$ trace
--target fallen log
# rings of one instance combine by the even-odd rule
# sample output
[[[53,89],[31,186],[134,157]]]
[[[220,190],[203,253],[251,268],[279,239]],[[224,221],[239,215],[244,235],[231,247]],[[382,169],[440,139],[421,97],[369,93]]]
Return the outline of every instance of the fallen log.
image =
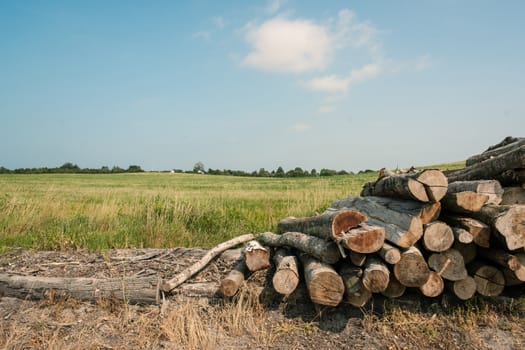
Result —
[[[283,295],[289,295],[297,288],[299,281],[299,268],[298,270],[299,263],[297,257],[287,250],[288,249],[280,248],[276,250],[273,258],[276,268],[275,272],[272,279],[272,284],[276,292]]]
[[[400,174],[392,174],[382,177],[375,181],[366,183],[363,188],[360,196],[376,196],[391,197],[416,200],[423,202],[437,202],[441,200],[447,191],[448,182],[446,177],[440,170],[428,169],[418,172]]]
[[[363,285],[361,277],[362,277],[363,273],[362,269],[349,265],[345,265],[338,270],[339,274],[342,278],[345,288],[344,296],[343,301],[357,307],[362,307],[372,298],[372,293],[367,289]]]
[[[478,220],[469,217],[455,216],[457,215],[445,214],[447,215],[442,215],[440,219],[444,221],[451,226],[463,229],[467,231],[471,234],[473,238],[473,242],[478,245],[486,248],[490,247],[490,239],[491,231],[489,226],[482,222]]]
[[[488,196],[487,203],[485,204],[500,204],[502,197],[503,193],[503,189],[500,183],[496,180],[473,180],[471,181],[458,181],[449,183],[447,194],[451,194],[465,192],[474,192],[479,194]]]
[[[385,231],[384,227],[362,223],[358,227],[350,229],[349,231],[342,234],[335,241],[344,247],[352,251],[365,254],[377,252],[383,246],[385,239]]]
[[[395,274],[391,273],[390,276],[389,282],[387,287],[383,292],[382,290],[381,294],[389,298],[396,298],[400,297],[405,293],[406,287],[407,286],[405,286],[399,282],[395,276]]]
[[[424,296],[433,298],[438,296],[442,294],[444,290],[444,283],[443,279],[439,273],[434,271],[430,271],[429,279],[421,286],[419,288],[420,291]]]
[[[388,268],[377,258],[372,256],[367,259],[363,273],[362,282],[364,286],[368,290],[373,293],[379,293],[383,291],[387,288],[389,281],[389,277],[390,273]]]
[[[330,264],[336,263],[341,258],[339,250],[335,242],[331,241],[330,242],[317,237],[298,232],[287,232],[279,235],[269,232],[257,234],[256,239],[264,245],[275,247],[281,247],[285,246],[294,248],[311,256],[323,262]]]
[[[376,203],[394,211],[421,218],[420,219],[423,225],[438,219],[441,211],[441,202],[422,202],[413,200],[388,197],[366,196],[367,200],[375,201]]]
[[[301,254],[300,257],[304,270],[305,281],[311,301],[316,304],[336,307],[342,300],[345,288],[341,276],[333,269],[331,265],[321,262],[305,254]]]
[[[475,280],[472,276],[468,276],[464,279],[460,280],[446,283],[447,288],[452,291],[457,298],[461,300],[466,300],[470,299],[476,294],[477,285]]]
[[[516,204],[525,205],[525,189],[521,186],[515,186],[513,187],[505,187],[502,199],[501,205],[511,205]]]
[[[500,295],[504,288],[505,284],[505,279],[503,274],[500,270],[495,267],[490,265],[486,265],[479,262],[473,262],[469,267],[469,273],[474,279],[476,283],[476,291],[480,294],[484,296],[496,296]]]
[[[424,225],[424,231],[422,241],[424,246],[428,251],[435,252],[441,252],[446,250],[450,248],[454,242],[454,235],[452,229],[448,225],[443,222],[439,221],[435,221]]]
[[[247,243],[244,250],[244,257],[246,266],[249,270],[253,272],[265,269],[270,266],[270,253],[269,249],[265,248],[256,240],[252,240]]]
[[[378,252],[378,254],[383,260],[389,264],[393,265],[397,263],[398,263],[401,258],[401,254],[398,248],[395,247],[385,242],[382,247]]]
[[[463,257],[460,252],[452,248],[444,252],[431,254],[428,259],[428,263],[429,267],[440,274],[443,278],[451,281],[455,281],[464,279],[467,275],[467,271]]]
[[[223,296],[230,297],[234,296],[237,292],[244,282],[250,271],[247,266],[244,259],[239,259],[233,266],[231,270],[221,282],[219,288]]]
[[[513,150],[517,148],[522,145],[525,145],[525,138],[507,137],[501,142],[488,148],[488,149],[480,154],[469,157],[466,161],[466,166],[470,166],[492,158],[496,157]]]
[[[465,192],[447,193],[441,201],[443,208],[450,211],[458,213],[467,213],[479,211],[487,202],[489,198],[487,195],[481,194],[475,192],[467,191],[463,191]]]
[[[394,274],[399,282],[407,287],[420,287],[428,280],[430,273],[428,265],[420,251],[415,247],[413,246],[402,252],[400,261],[394,265]]]
[[[368,224],[379,226],[385,228],[385,238],[390,242],[400,247],[408,248],[420,239],[423,233],[423,227],[420,219],[416,217],[389,209],[365,197],[358,197],[352,196],[342,200],[337,200],[333,202],[328,210],[336,210],[346,208],[353,209],[361,212],[368,217]]]

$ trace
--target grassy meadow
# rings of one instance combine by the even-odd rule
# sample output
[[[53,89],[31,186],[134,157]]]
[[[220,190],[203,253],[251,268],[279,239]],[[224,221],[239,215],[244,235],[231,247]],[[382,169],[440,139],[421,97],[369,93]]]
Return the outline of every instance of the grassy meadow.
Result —
[[[12,174],[0,175],[0,251],[13,247],[46,250],[84,249],[94,251],[115,248],[168,247],[210,247],[237,235],[275,230],[278,221],[287,216],[307,216],[325,210],[334,199],[358,194],[364,182],[375,179],[378,173],[308,178],[266,178],[157,173],[138,173],[134,174]],[[463,163],[441,165],[441,168],[459,167]]]

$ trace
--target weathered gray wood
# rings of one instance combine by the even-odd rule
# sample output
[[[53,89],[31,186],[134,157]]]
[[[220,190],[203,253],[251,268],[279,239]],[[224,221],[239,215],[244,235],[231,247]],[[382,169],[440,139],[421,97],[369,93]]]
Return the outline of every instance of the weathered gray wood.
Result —
[[[521,186],[515,186],[513,187],[505,187],[502,199],[501,205],[512,205],[516,204],[525,205],[525,189]]]
[[[490,239],[491,231],[489,226],[482,222],[478,220],[472,218],[446,214],[447,215],[442,215],[440,219],[444,221],[451,226],[463,229],[467,231],[472,235],[474,243],[482,247],[488,248],[490,245]]]
[[[430,268],[439,273],[443,278],[451,281],[455,281],[464,279],[467,275],[467,271],[463,257],[460,252],[452,248],[444,252],[431,254],[428,259],[428,264]]]
[[[378,255],[386,262],[393,265],[397,263],[398,263],[401,258],[401,253],[399,249],[385,242],[382,248],[378,251]]]
[[[430,271],[429,279],[421,286],[419,288],[420,291],[424,296],[433,298],[438,296],[442,294],[444,290],[444,282],[440,274],[434,271]]]
[[[428,280],[430,273],[428,265],[420,251],[415,247],[413,246],[402,252],[400,261],[394,265],[394,274],[399,282],[407,287],[420,287]]]
[[[247,243],[244,250],[244,257],[246,266],[249,270],[253,272],[265,269],[270,266],[270,253],[269,249],[265,248],[256,240],[252,240]]]
[[[327,211],[321,214],[315,216],[303,218],[288,217],[282,220],[278,223],[278,233],[293,232],[300,232],[328,240],[336,239],[349,230],[356,227],[367,220],[366,216],[359,212],[354,210],[341,210],[339,211]]]
[[[223,296],[230,297],[234,296],[237,292],[244,282],[250,271],[247,266],[244,259],[239,259],[232,267],[231,271],[229,272],[221,282],[219,288]]]
[[[517,185],[525,183],[525,168],[521,168],[519,169],[509,169],[495,176],[495,180],[499,181],[502,186],[507,186],[505,187]]]
[[[496,180],[474,180],[470,181],[458,181],[449,183],[447,194],[459,193],[464,192],[474,192],[479,194],[488,196],[486,204],[500,204],[502,197],[503,193],[503,189],[500,183]]]
[[[345,288],[344,296],[343,301],[357,307],[362,307],[372,298],[372,293],[364,287],[361,279],[363,272],[361,268],[346,264],[341,267],[338,271],[340,276],[342,277]]]
[[[360,267],[364,266],[366,262],[367,256],[367,254],[360,253],[352,251],[350,251],[349,258],[353,265]]]
[[[297,257],[287,250],[288,249],[280,248],[275,251],[273,259],[276,267],[276,270],[272,279],[272,284],[277,293],[284,295],[289,295],[297,288],[299,281],[299,263]]]
[[[467,213],[479,211],[487,202],[489,198],[487,195],[481,194],[475,192],[469,191],[463,191],[465,192],[448,193],[441,201],[443,208],[449,211],[460,213]]]
[[[406,286],[405,286],[399,282],[395,276],[395,274],[391,273],[389,283],[387,287],[384,291],[381,292],[381,294],[389,298],[396,298],[401,297],[404,293],[406,289]]]
[[[393,174],[382,177],[375,181],[366,183],[361,193],[362,196],[379,196],[400,198],[417,200],[423,202],[437,202],[441,200],[447,191],[448,180],[441,171],[433,169],[428,169],[421,171],[402,174]]]
[[[287,232],[279,235],[269,232],[257,234],[256,239],[264,245],[275,247],[281,247],[285,246],[294,248],[311,256],[323,262],[330,264],[336,263],[340,258],[340,252],[335,242],[326,240],[313,236],[298,232]]]
[[[439,221],[435,221],[428,224],[424,225],[424,230],[423,237],[422,241],[424,246],[428,251],[435,252],[441,252],[447,250],[451,247],[454,242],[454,235],[452,229],[448,225],[443,222]]]
[[[422,202],[414,200],[388,197],[367,196],[367,200],[373,201],[391,210],[421,218],[420,219],[423,225],[424,224],[437,220],[441,211],[441,202]]]
[[[466,300],[470,299],[476,294],[477,285],[475,280],[472,276],[468,276],[464,279],[460,280],[451,282],[447,282],[446,285],[460,300]]]
[[[335,241],[346,248],[359,253],[367,254],[376,252],[383,246],[385,239],[385,228],[379,226],[362,223],[358,227],[350,229],[349,231],[342,234]]]
[[[474,279],[476,283],[476,291],[480,294],[484,296],[496,296],[500,295],[504,288],[505,284],[505,279],[503,274],[500,270],[493,266],[476,262],[469,265],[469,273]]]
[[[506,137],[502,142],[490,147],[485,151],[480,154],[474,155],[466,159],[466,166],[470,166],[481,162],[485,160],[493,158],[501,155],[505,153],[513,150],[522,145],[525,145],[525,138]]]
[[[383,291],[387,288],[389,281],[389,277],[390,273],[388,269],[381,260],[373,256],[367,258],[364,270],[362,280],[364,287],[373,293],[379,293]]]
[[[330,306],[335,307],[340,303],[343,297],[345,288],[341,276],[331,267],[333,266],[321,262],[303,253],[300,258],[303,265],[305,280],[310,298],[314,304]]]
[[[361,212],[368,217],[368,224],[384,227],[385,229],[386,240],[400,247],[408,248],[420,239],[423,233],[423,227],[420,219],[416,217],[389,209],[366,197],[358,197],[352,196],[342,200],[337,200],[332,203],[330,210],[338,210],[344,208],[349,208]]]

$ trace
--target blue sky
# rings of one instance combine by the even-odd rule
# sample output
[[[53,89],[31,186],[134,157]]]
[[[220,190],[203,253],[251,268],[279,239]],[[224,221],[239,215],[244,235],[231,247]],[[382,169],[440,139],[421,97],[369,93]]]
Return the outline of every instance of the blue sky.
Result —
[[[301,167],[308,170],[325,168],[351,170],[404,167],[462,160],[509,135],[525,137],[525,1],[275,1],[36,1],[0,0],[0,165],[9,168],[55,166],[71,161],[82,167],[141,165],[145,170],[190,169],[199,160],[208,168],[252,170]]]

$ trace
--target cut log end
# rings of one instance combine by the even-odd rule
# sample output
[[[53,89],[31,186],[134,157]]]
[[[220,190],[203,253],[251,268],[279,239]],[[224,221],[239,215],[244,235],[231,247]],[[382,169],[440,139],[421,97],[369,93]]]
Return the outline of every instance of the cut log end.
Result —
[[[430,275],[430,271],[426,261],[419,250],[415,247],[411,247],[406,251],[401,254],[401,259],[394,267],[394,273],[398,281],[407,287],[419,287],[426,283]]]
[[[451,288],[454,294],[461,300],[466,300],[470,299],[475,295],[477,287],[475,279],[471,276],[467,276],[466,278],[461,280],[455,281],[451,284]]]
[[[436,272],[431,271],[427,282],[420,287],[419,288],[422,294],[428,297],[432,298],[441,295],[444,289],[444,283],[442,278],[440,274]]]
[[[451,228],[446,224],[442,222],[436,221],[429,224],[425,225],[423,237],[423,243],[426,249],[433,252],[441,252],[447,250],[451,247],[454,242],[454,234]]]

